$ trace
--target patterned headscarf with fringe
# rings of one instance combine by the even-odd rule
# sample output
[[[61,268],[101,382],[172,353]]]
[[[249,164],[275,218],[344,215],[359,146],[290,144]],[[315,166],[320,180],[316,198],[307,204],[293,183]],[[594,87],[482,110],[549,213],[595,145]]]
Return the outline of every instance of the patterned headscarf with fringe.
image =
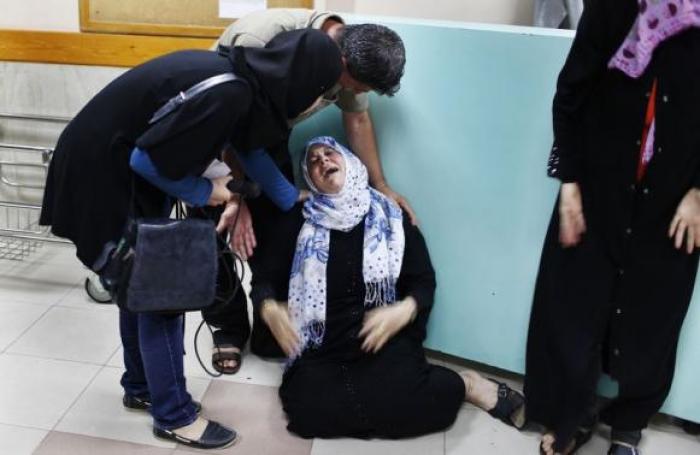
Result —
[[[367,169],[355,155],[330,137],[317,137],[308,142],[302,163],[303,175],[312,193],[311,197],[305,202],[303,210],[305,221],[298,236],[290,279],[288,301],[291,320],[300,337],[300,348],[291,360],[297,357],[307,348],[321,346],[325,331],[327,286],[326,272],[330,243],[330,230],[348,232],[364,219],[363,274],[365,289],[365,308],[373,308],[393,303],[396,299],[396,283],[401,269],[405,242],[401,210],[394,202],[369,186]],[[346,172],[344,187],[337,194],[323,194],[313,185],[306,165],[307,155],[312,148],[319,145],[330,147],[342,155],[345,162]]]

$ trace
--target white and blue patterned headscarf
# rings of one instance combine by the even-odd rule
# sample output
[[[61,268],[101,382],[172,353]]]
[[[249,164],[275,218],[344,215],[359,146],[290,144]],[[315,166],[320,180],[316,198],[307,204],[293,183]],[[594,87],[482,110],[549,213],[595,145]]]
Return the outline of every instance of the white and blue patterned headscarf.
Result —
[[[396,299],[396,283],[401,269],[405,242],[401,210],[393,201],[369,186],[367,169],[355,155],[330,137],[317,137],[308,142],[302,163],[304,177],[313,195],[305,202],[303,210],[305,221],[298,236],[290,279],[288,301],[290,315],[301,341],[299,350],[292,358],[298,357],[306,348],[322,345],[325,330],[327,281],[326,272],[330,242],[330,230],[349,231],[364,219],[363,274],[365,286],[365,308],[372,308],[393,303]],[[345,161],[346,173],[344,187],[336,194],[321,194],[310,179],[306,163],[308,153],[315,145],[324,145],[332,148],[341,154]]]

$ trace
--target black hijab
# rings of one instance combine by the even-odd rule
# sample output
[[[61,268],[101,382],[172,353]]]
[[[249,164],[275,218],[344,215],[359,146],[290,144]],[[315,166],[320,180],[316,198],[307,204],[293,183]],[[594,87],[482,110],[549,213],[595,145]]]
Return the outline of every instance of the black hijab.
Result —
[[[237,128],[237,133],[230,140],[239,153],[263,147],[271,147],[287,140],[290,128],[287,120],[297,117],[320,96],[335,85],[339,79],[342,71],[342,61],[339,47],[326,33],[313,29],[302,29],[278,34],[263,48],[236,47],[228,53],[235,73],[244,78],[250,83],[253,94],[252,105],[246,120],[246,128]],[[244,130],[248,134],[239,134]]]
[[[218,57],[238,76],[247,81],[246,96],[227,98],[218,96],[224,89],[211,90],[189,101],[151,127],[137,139],[136,146],[147,151],[161,173],[170,179],[179,179],[188,174],[199,174],[220,153],[226,143],[230,143],[239,154],[262,148],[274,149],[286,144],[290,131],[288,119],[296,117],[320,96],[336,84],[342,71],[342,58],[337,44],[325,33],[311,28],[279,34],[269,42],[265,48],[222,48]],[[184,60],[193,65],[206,65],[211,54],[207,51],[181,51]],[[230,90],[241,89],[241,85],[231,85]]]

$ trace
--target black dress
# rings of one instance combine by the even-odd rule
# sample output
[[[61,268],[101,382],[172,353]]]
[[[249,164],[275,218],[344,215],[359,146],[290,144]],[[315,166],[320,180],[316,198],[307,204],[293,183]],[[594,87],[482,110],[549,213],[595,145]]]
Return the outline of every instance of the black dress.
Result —
[[[618,70],[609,70],[606,65],[623,41],[637,14],[637,2],[633,0],[588,0],[572,49],[559,78],[553,109],[555,142],[550,161],[549,175],[580,185],[587,230],[578,246],[564,250],[558,242],[559,220],[556,205],[546,237],[535,292],[528,339],[525,390],[528,418],[555,430],[560,450],[590,411],[601,369],[608,372],[619,382],[619,395],[603,413],[602,419],[618,430],[641,430],[663,403],[672,384],[679,333],[689,305],[697,269],[698,255],[676,250],[666,234],[677,207],[686,192],[700,183],[700,29],[691,29],[665,41],[658,47],[648,68],[639,79],[633,79]],[[636,173],[646,107],[654,79],[658,80],[655,145],[655,153],[642,180],[637,182]]]
[[[422,347],[435,287],[435,277],[423,236],[404,218],[406,244],[402,268],[397,285],[399,299],[409,295],[416,299],[419,311],[415,321],[403,329],[376,354],[366,354],[360,348],[362,340],[358,338],[364,315],[364,287],[362,271],[364,223],[360,223],[349,232],[331,231],[330,252],[327,268],[327,311],[324,341],[319,348],[306,350],[285,373],[279,395],[289,420],[288,429],[303,437],[407,437],[443,430],[453,423],[465,396],[464,383],[459,375],[448,369],[428,364]],[[266,297],[286,302],[291,267],[297,235],[303,223],[301,205],[297,205],[278,224],[278,235],[259,250],[259,269],[253,277],[253,303],[258,306]]]

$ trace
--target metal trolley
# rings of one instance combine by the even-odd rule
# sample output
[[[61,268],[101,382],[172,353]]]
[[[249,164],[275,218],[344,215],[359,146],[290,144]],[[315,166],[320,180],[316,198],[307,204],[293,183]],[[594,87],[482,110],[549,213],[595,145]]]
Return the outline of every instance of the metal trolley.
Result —
[[[69,241],[52,236],[48,227],[39,225],[40,205],[16,200],[8,200],[6,192],[30,190],[40,191],[44,189],[44,184],[53,152],[52,148],[21,144],[0,142],[0,190],[4,190],[0,196],[0,259],[22,261],[28,257],[45,243],[70,245]],[[85,280],[85,289],[89,296],[98,303],[108,303],[110,298],[107,292],[103,289],[95,275],[91,273]],[[71,119],[61,117],[41,116],[0,113],[0,119],[67,124]]]

